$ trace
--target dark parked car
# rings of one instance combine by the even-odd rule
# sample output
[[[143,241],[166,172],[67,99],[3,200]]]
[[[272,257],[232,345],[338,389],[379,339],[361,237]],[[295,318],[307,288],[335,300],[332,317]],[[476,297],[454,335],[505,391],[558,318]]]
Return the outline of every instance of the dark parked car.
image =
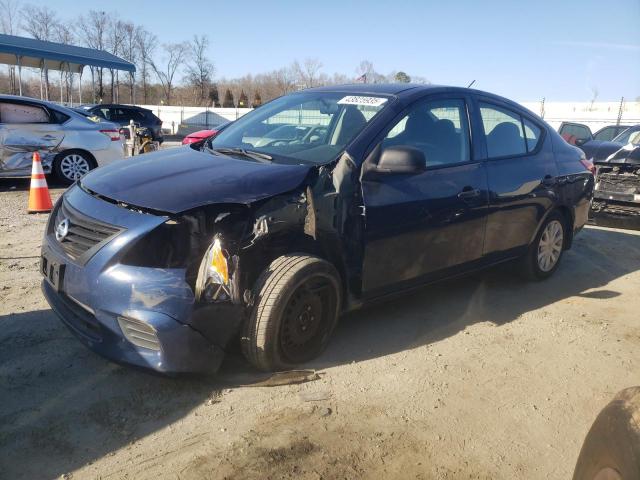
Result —
[[[631,126],[615,125],[605,127],[599,130],[593,136],[588,126],[582,124],[569,122],[563,122],[558,131],[563,138],[569,143],[577,146],[583,150],[587,158],[593,162],[604,160],[611,155],[630,142],[636,132],[640,132],[640,125]]]
[[[240,118],[209,142],[144,155],[138,161],[109,166],[88,174],[62,196],[50,217],[42,248],[43,291],[53,309],[86,346],[111,359],[164,372],[216,371],[228,346],[238,339],[248,360],[262,370],[286,369],[316,357],[326,346],[340,313],[436,281],[516,258],[527,277],[541,280],[555,273],[563,253],[586,222],[594,181],[581,150],[569,145],[539,117],[507,99],[479,91],[453,87],[363,84],[312,89],[281,97]],[[264,144],[255,135],[267,125],[283,123],[326,127],[321,134]]]
[[[151,110],[136,106],[115,104],[101,104],[97,105],[85,105],[82,108],[91,113],[105,119],[122,127],[129,126],[131,119],[137,125],[141,127],[146,127],[150,129],[154,140],[163,143],[162,122]],[[128,139],[129,134],[128,131],[123,131]]]

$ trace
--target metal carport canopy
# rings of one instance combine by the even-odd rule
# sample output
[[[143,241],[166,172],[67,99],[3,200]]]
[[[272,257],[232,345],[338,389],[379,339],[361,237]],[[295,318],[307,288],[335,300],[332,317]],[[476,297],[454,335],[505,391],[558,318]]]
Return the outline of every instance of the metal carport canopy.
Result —
[[[135,65],[105,51],[23,37],[0,34],[0,63],[29,67],[68,71],[75,73],[81,73],[84,67],[87,66],[132,72],[136,71]]]

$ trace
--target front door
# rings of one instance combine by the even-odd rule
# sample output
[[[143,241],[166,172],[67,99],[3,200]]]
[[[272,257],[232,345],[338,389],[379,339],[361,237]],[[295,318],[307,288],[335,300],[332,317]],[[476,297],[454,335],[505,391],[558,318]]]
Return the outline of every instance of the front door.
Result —
[[[482,256],[485,226],[488,204],[487,179],[484,163],[475,159],[471,141],[469,115],[469,104],[464,97],[429,97],[413,104],[390,129],[380,146],[380,152],[390,146],[409,146],[420,149],[426,157],[426,171],[412,174],[395,173],[368,178],[363,174],[362,188],[365,211],[365,242],[363,272],[363,292],[365,296],[376,296],[451,274]]]

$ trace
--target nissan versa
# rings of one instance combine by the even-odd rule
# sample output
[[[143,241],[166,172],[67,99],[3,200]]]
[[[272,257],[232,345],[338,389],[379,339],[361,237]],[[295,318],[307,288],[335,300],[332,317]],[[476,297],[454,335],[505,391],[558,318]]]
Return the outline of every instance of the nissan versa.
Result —
[[[509,100],[487,93],[461,88],[399,84],[395,85],[358,85],[312,89],[281,97],[243,116],[211,140],[145,155],[135,162],[119,162],[90,172],[69,189],[57,203],[48,223],[42,253],[43,290],[50,304],[76,336],[91,349],[111,359],[168,373],[217,370],[227,347],[239,339],[247,359],[260,370],[286,369],[316,357],[327,344],[340,313],[407,289],[512,259],[519,259],[524,272],[533,279],[545,279],[557,269],[563,252],[586,222],[594,181],[582,151],[568,144],[540,118]],[[287,125],[297,133],[286,138],[270,133]]]

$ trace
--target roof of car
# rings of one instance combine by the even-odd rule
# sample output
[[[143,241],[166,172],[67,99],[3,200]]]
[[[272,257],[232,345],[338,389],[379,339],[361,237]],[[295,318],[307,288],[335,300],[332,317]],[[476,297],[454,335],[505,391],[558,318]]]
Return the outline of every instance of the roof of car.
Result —
[[[337,91],[358,93],[362,94],[366,93],[398,95],[400,93],[404,91],[422,87],[432,87],[432,85],[421,85],[402,83],[384,84],[366,83],[360,83],[356,84],[332,85],[307,89],[306,91]]]
[[[430,84],[395,83],[387,84],[367,84],[359,83],[358,84],[332,85],[303,90],[306,92],[313,91],[340,92],[359,94],[377,94],[401,96],[408,95],[412,95],[421,91],[427,92],[427,91],[447,93],[461,92],[462,93],[471,93],[493,97],[511,102],[511,101],[497,95],[479,90],[462,87]]]
[[[143,107],[137,106],[135,105],[121,104],[103,103],[101,104],[95,104],[90,106],[89,108],[101,107],[114,108],[118,108],[137,109],[141,110],[150,111],[150,110]]]

